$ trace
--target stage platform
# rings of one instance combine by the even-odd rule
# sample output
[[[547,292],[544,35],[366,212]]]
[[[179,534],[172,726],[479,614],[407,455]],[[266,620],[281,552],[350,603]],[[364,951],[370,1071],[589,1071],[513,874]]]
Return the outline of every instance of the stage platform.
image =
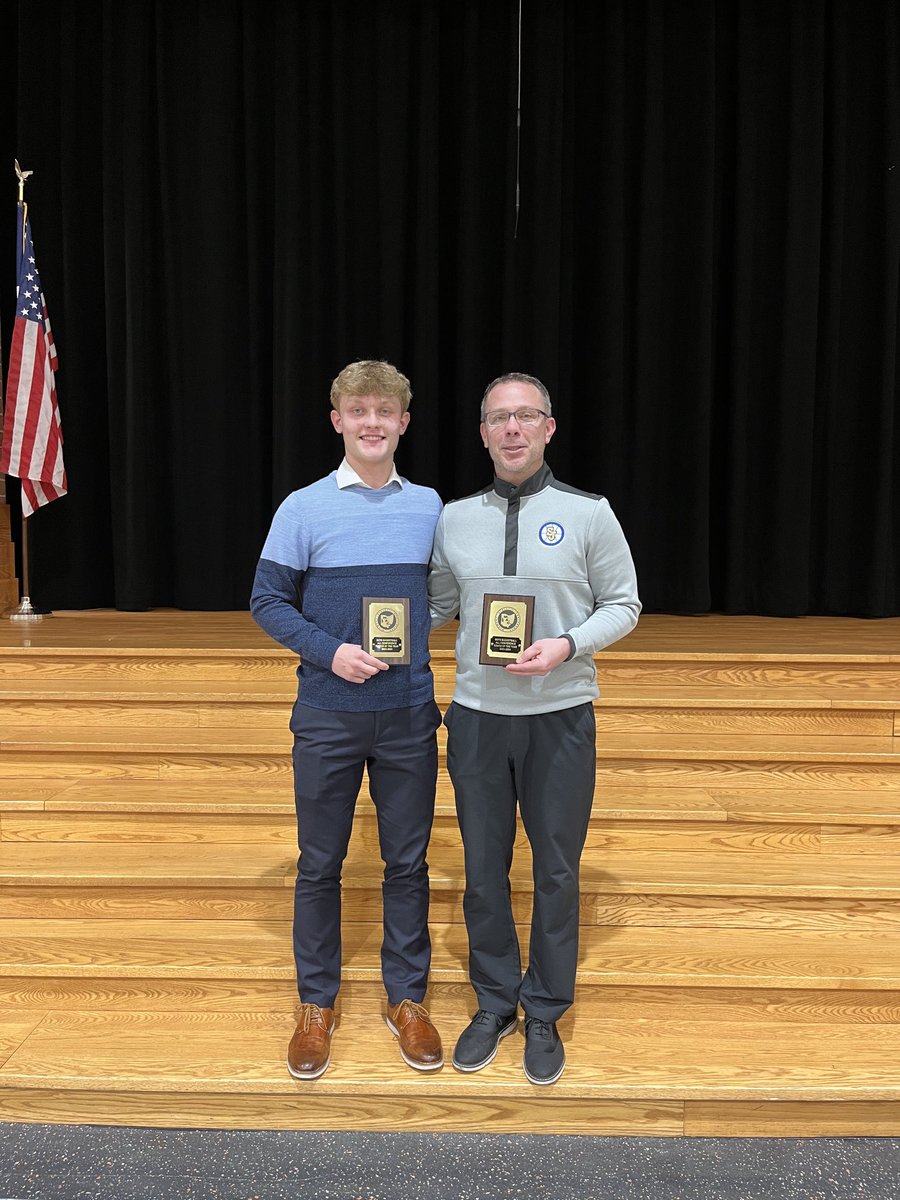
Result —
[[[242,1128],[378,1129],[673,1134],[900,1134],[900,621],[645,616],[633,635],[599,656],[597,791],[582,871],[582,934],[577,1003],[561,1025],[569,1066],[557,1086],[536,1089],[521,1075],[522,1036],[506,1038],[494,1063],[473,1077],[445,1069],[423,1076],[404,1067],[385,1024],[379,975],[380,871],[375,824],[364,785],[344,881],[345,974],[331,1068],[311,1085],[291,1081],[283,1064],[295,1002],[290,946],[290,910],[295,857],[288,721],[297,660],[258,631],[246,613],[58,613],[35,626],[0,622],[0,1114],[3,1120]],[[448,1050],[474,1007],[466,979],[462,860],[442,740],[436,823],[431,852],[434,965],[430,1004]],[[434,635],[432,664],[441,707],[451,698],[454,665],[452,628]],[[513,871],[516,915],[526,944],[531,884],[527,845],[521,836]]]

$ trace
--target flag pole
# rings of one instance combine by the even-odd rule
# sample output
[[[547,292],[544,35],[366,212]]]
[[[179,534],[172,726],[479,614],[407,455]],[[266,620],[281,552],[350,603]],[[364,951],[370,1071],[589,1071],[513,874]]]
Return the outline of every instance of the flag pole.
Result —
[[[21,554],[22,560],[23,594],[19,605],[9,616],[9,621],[34,623],[42,621],[45,615],[53,615],[36,612],[32,606],[29,593],[30,589],[29,572],[29,548],[27,519],[23,514],[22,521]]]
[[[9,616],[10,622],[35,623],[42,621],[44,615],[35,611],[30,600],[30,556],[27,517],[23,513],[22,518],[21,551],[22,573],[22,597],[19,605]],[[22,171],[16,159],[15,169],[18,180],[18,204],[24,205],[24,184],[33,171]],[[26,229],[23,220],[23,237]]]

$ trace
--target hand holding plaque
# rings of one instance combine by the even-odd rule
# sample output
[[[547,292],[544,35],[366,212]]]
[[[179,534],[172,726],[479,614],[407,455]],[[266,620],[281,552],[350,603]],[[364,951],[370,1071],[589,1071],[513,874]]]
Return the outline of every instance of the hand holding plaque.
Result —
[[[410,603],[408,597],[362,597],[361,642],[363,650],[391,665],[410,665]]]
[[[535,599],[534,595],[516,595],[486,594],[484,598],[479,662],[483,665],[505,666],[516,659],[531,642]]]

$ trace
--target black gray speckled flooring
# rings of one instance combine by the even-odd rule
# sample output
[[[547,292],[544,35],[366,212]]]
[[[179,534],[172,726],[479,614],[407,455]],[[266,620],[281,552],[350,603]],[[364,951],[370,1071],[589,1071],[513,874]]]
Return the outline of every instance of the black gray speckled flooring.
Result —
[[[601,1200],[896,1200],[900,1195],[900,1139],[690,1139],[488,1135],[208,1131],[176,1131],[97,1127],[0,1124],[0,1200]]]

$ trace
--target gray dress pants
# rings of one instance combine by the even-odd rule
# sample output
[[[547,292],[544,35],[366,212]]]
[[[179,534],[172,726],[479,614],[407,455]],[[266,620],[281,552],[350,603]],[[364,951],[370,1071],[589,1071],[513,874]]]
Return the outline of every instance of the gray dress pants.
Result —
[[[464,913],[470,945],[469,975],[480,1007],[499,1014],[510,1013],[521,1003],[526,1015],[556,1022],[573,1002],[578,950],[579,910],[579,867],[592,805],[596,770],[596,730],[592,704],[531,716],[508,716],[479,712],[452,703],[444,718],[448,731],[448,767],[455,792],[458,817],[464,845],[466,877]],[[517,804],[532,849],[534,893],[528,967],[523,976],[517,935],[512,911],[509,876],[515,836]]]

